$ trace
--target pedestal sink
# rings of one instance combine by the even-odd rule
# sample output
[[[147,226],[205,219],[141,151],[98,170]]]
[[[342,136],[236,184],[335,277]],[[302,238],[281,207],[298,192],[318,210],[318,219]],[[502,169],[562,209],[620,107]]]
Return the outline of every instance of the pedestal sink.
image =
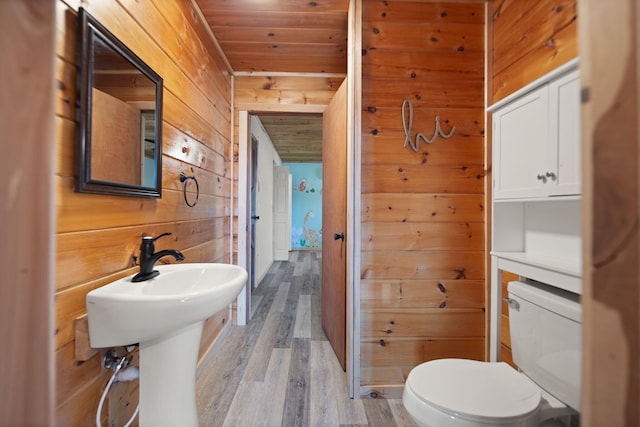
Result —
[[[139,343],[140,377],[140,426],[198,426],[195,387],[197,358],[204,320],[227,307],[237,297],[247,281],[247,272],[239,266],[213,263],[188,263],[155,266],[160,273],[156,278],[144,282],[134,283],[130,281],[133,275],[113,282],[88,293],[86,299],[88,317],[90,345],[95,348],[113,347]]]

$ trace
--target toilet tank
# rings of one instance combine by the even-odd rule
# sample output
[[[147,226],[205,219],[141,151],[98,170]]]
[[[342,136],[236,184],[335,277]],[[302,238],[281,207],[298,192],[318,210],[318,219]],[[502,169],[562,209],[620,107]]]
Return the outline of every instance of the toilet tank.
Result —
[[[510,334],[513,360],[521,371],[549,393],[576,411],[580,410],[581,360],[582,348],[582,311],[578,295],[534,281],[517,281],[508,283]]]

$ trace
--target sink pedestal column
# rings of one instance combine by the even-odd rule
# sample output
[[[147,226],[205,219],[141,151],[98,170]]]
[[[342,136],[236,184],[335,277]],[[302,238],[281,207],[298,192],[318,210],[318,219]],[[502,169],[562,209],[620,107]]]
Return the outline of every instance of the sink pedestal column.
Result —
[[[139,357],[140,361],[140,398],[139,427],[177,426],[188,427],[198,427],[198,418],[196,400],[196,371],[199,348],[204,321],[183,328],[168,336],[158,339],[140,343]]]

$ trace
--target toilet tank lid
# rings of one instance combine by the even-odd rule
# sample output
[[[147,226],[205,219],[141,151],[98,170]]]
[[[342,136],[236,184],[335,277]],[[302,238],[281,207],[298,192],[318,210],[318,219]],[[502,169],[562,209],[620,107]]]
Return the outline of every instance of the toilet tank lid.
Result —
[[[526,300],[542,308],[579,323],[582,323],[582,308],[578,295],[559,288],[542,283],[529,280],[524,281],[513,281],[508,283],[508,289],[509,297],[515,296]]]
[[[505,418],[523,416],[532,412],[539,406],[541,398],[541,389],[530,380],[503,362],[494,363],[463,359],[440,359],[421,364],[411,371],[406,384],[418,397],[428,403],[439,407],[447,411],[466,415],[470,417]]]

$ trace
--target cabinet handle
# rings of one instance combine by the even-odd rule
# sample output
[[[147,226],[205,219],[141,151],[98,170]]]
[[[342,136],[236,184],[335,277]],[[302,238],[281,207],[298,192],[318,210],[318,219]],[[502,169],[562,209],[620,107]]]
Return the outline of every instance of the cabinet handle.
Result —
[[[543,183],[546,183],[546,176],[542,174],[538,174],[537,177],[537,179],[543,181]]]
[[[520,306],[519,302],[513,299],[509,298],[504,298],[504,301],[509,307],[510,308],[519,312]]]
[[[556,176],[554,172],[548,171],[547,171],[545,175],[547,176],[545,177],[551,178],[553,180],[557,179],[556,178]]]

